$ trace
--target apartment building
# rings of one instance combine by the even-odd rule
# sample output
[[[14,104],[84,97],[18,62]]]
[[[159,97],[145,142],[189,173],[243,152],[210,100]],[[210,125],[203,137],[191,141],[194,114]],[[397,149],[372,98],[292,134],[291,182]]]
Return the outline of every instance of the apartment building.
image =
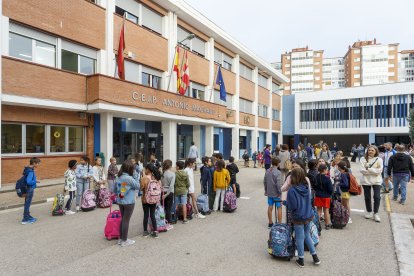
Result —
[[[193,8],[181,0],[98,0],[94,1],[78,0],[47,0],[39,2],[31,0],[3,0],[1,24],[1,65],[2,71],[1,94],[1,184],[12,183],[20,177],[23,167],[33,155],[42,159],[38,174],[40,179],[61,177],[66,168],[68,160],[87,155],[92,159],[98,154],[104,157],[107,166],[110,157],[115,156],[120,163],[141,151],[147,160],[149,153],[155,153],[159,160],[170,159],[174,162],[186,158],[192,141],[198,146],[201,155],[210,155],[216,151],[221,151],[226,159],[231,155],[239,158],[245,149],[250,152],[263,148],[266,143],[276,145],[281,135],[281,101],[280,84],[289,80]],[[183,97],[176,92],[175,74],[171,74],[177,44],[180,51],[180,59],[187,48],[191,84]],[[215,79],[220,64],[227,92],[227,101],[221,101]],[[117,78],[116,57],[121,54],[125,57],[125,81]],[[118,46],[123,17],[125,15],[125,51],[119,54]]]
[[[399,69],[398,74],[399,82],[413,82],[414,80],[414,50],[404,50],[399,53]]]
[[[282,72],[289,80],[284,86],[284,94],[287,95],[297,93],[313,91],[317,91],[322,89],[322,75],[323,51],[318,51],[310,50],[307,46],[303,48],[297,48],[288,53],[282,54]]]
[[[323,90],[330,89],[335,89],[345,87],[345,68],[344,59],[339,57],[337,58],[324,58],[323,61],[323,75],[322,73],[323,79]]]

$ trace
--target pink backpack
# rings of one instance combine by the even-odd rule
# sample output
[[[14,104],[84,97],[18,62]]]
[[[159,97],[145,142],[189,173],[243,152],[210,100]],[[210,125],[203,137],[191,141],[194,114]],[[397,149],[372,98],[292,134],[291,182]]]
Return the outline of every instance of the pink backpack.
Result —
[[[112,205],[110,205],[110,213],[108,214],[106,224],[104,230],[105,237],[109,240],[113,239],[120,238],[120,227],[122,218],[119,210],[116,210],[112,211]]]
[[[81,203],[81,207],[82,211],[90,211],[95,209],[96,207],[96,197],[94,193],[94,192],[89,189],[84,192]]]
[[[147,189],[145,195],[145,199],[148,205],[149,204],[156,204],[160,202],[161,194],[161,186],[160,181],[153,179],[151,179],[147,186]]]
[[[110,191],[106,188],[101,188],[99,191],[99,207],[104,208],[110,207],[111,203],[111,195]]]

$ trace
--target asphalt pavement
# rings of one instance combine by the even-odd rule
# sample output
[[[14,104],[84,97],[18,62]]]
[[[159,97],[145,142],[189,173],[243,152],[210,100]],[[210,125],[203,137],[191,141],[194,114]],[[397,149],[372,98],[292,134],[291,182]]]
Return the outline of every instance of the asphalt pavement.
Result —
[[[353,223],[348,225],[342,230],[323,230],[317,250],[322,263],[315,267],[308,252],[305,256],[305,268],[299,268],[292,259],[290,262],[272,258],[267,252],[267,243],[269,231],[267,227],[267,201],[264,195],[263,184],[264,169],[243,168],[237,177],[241,186],[242,198],[238,199],[238,210],[234,213],[214,213],[203,219],[194,218],[187,226],[179,223],[169,232],[160,234],[158,239],[141,237],[143,230],[142,222],[143,214],[140,201],[137,202],[130,226],[129,237],[137,241],[135,245],[122,248],[116,245],[116,241],[108,241],[104,238],[103,230],[108,209],[98,209],[90,212],[58,217],[51,217],[51,203],[40,204],[32,207],[31,214],[40,220],[32,225],[20,225],[22,209],[0,211],[0,254],[1,266],[0,275],[20,275],[24,274],[37,275],[167,275],[268,275],[272,274],[289,275],[366,275],[399,275],[389,217],[382,201],[380,209],[381,223],[363,218],[364,203],[363,196],[351,197],[351,203]]]

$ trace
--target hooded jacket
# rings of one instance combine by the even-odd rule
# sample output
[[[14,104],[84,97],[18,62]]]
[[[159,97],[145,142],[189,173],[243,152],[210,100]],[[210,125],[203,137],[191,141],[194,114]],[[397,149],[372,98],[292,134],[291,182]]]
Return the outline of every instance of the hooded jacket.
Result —
[[[33,168],[28,166],[24,168],[23,175],[26,175],[26,181],[27,185],[34,189],[37,187],[37,180],[35,172]]]
[[[221,171],[215,170],[213,177],[213,190],[216,191],[216,189],[227,189],[228,186],[230,182],[230,175],[228,170],[223,168]]]
[[[411,173],[411,176],[414,176],[414,171],[413,164],[412,160],[410,156],[404,153],[399,152],[394,155],[391,156],[388,162],[387,172],[390,176],[392,171],[393,174],[407,174]]]
[[[295,224],[306,224],[313,219],[313,212],[311,202],[311,197],[308,185],[305,184],[295,185],[290,188],[287,195],[287,207],[290,212],[291,210],[293,222]]]
[[[201,179],[200,179],[202,191],[203,194],[207,194],[211,192],[213,188],[212,182],[213,180],[212,171],[209,167],[205,166],[200,167]]]
[[[176,171],[176,176],[174,190],[175,196],[178,196],[187,195],[188,189],[190,186],[189,178],[187,173],[183,170],[178,170],[180,171]]]

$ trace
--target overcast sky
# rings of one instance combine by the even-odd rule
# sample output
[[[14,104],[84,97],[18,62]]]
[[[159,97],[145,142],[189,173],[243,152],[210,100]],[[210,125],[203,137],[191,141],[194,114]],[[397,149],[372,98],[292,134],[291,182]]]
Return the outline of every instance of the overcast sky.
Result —
[[[280,54],[291,49],[308,45],[310,49],[319,50],[325,50],[324,57],[331,57],[344,56],[348,46],[359,39],[365,40],[377,38],[377,42],[384,44],[395,43],[400,43],[399,50],[414,49],[414,0],[312,0],[208,0],[184,0],[228,33],[268,62],[280,61]]]

